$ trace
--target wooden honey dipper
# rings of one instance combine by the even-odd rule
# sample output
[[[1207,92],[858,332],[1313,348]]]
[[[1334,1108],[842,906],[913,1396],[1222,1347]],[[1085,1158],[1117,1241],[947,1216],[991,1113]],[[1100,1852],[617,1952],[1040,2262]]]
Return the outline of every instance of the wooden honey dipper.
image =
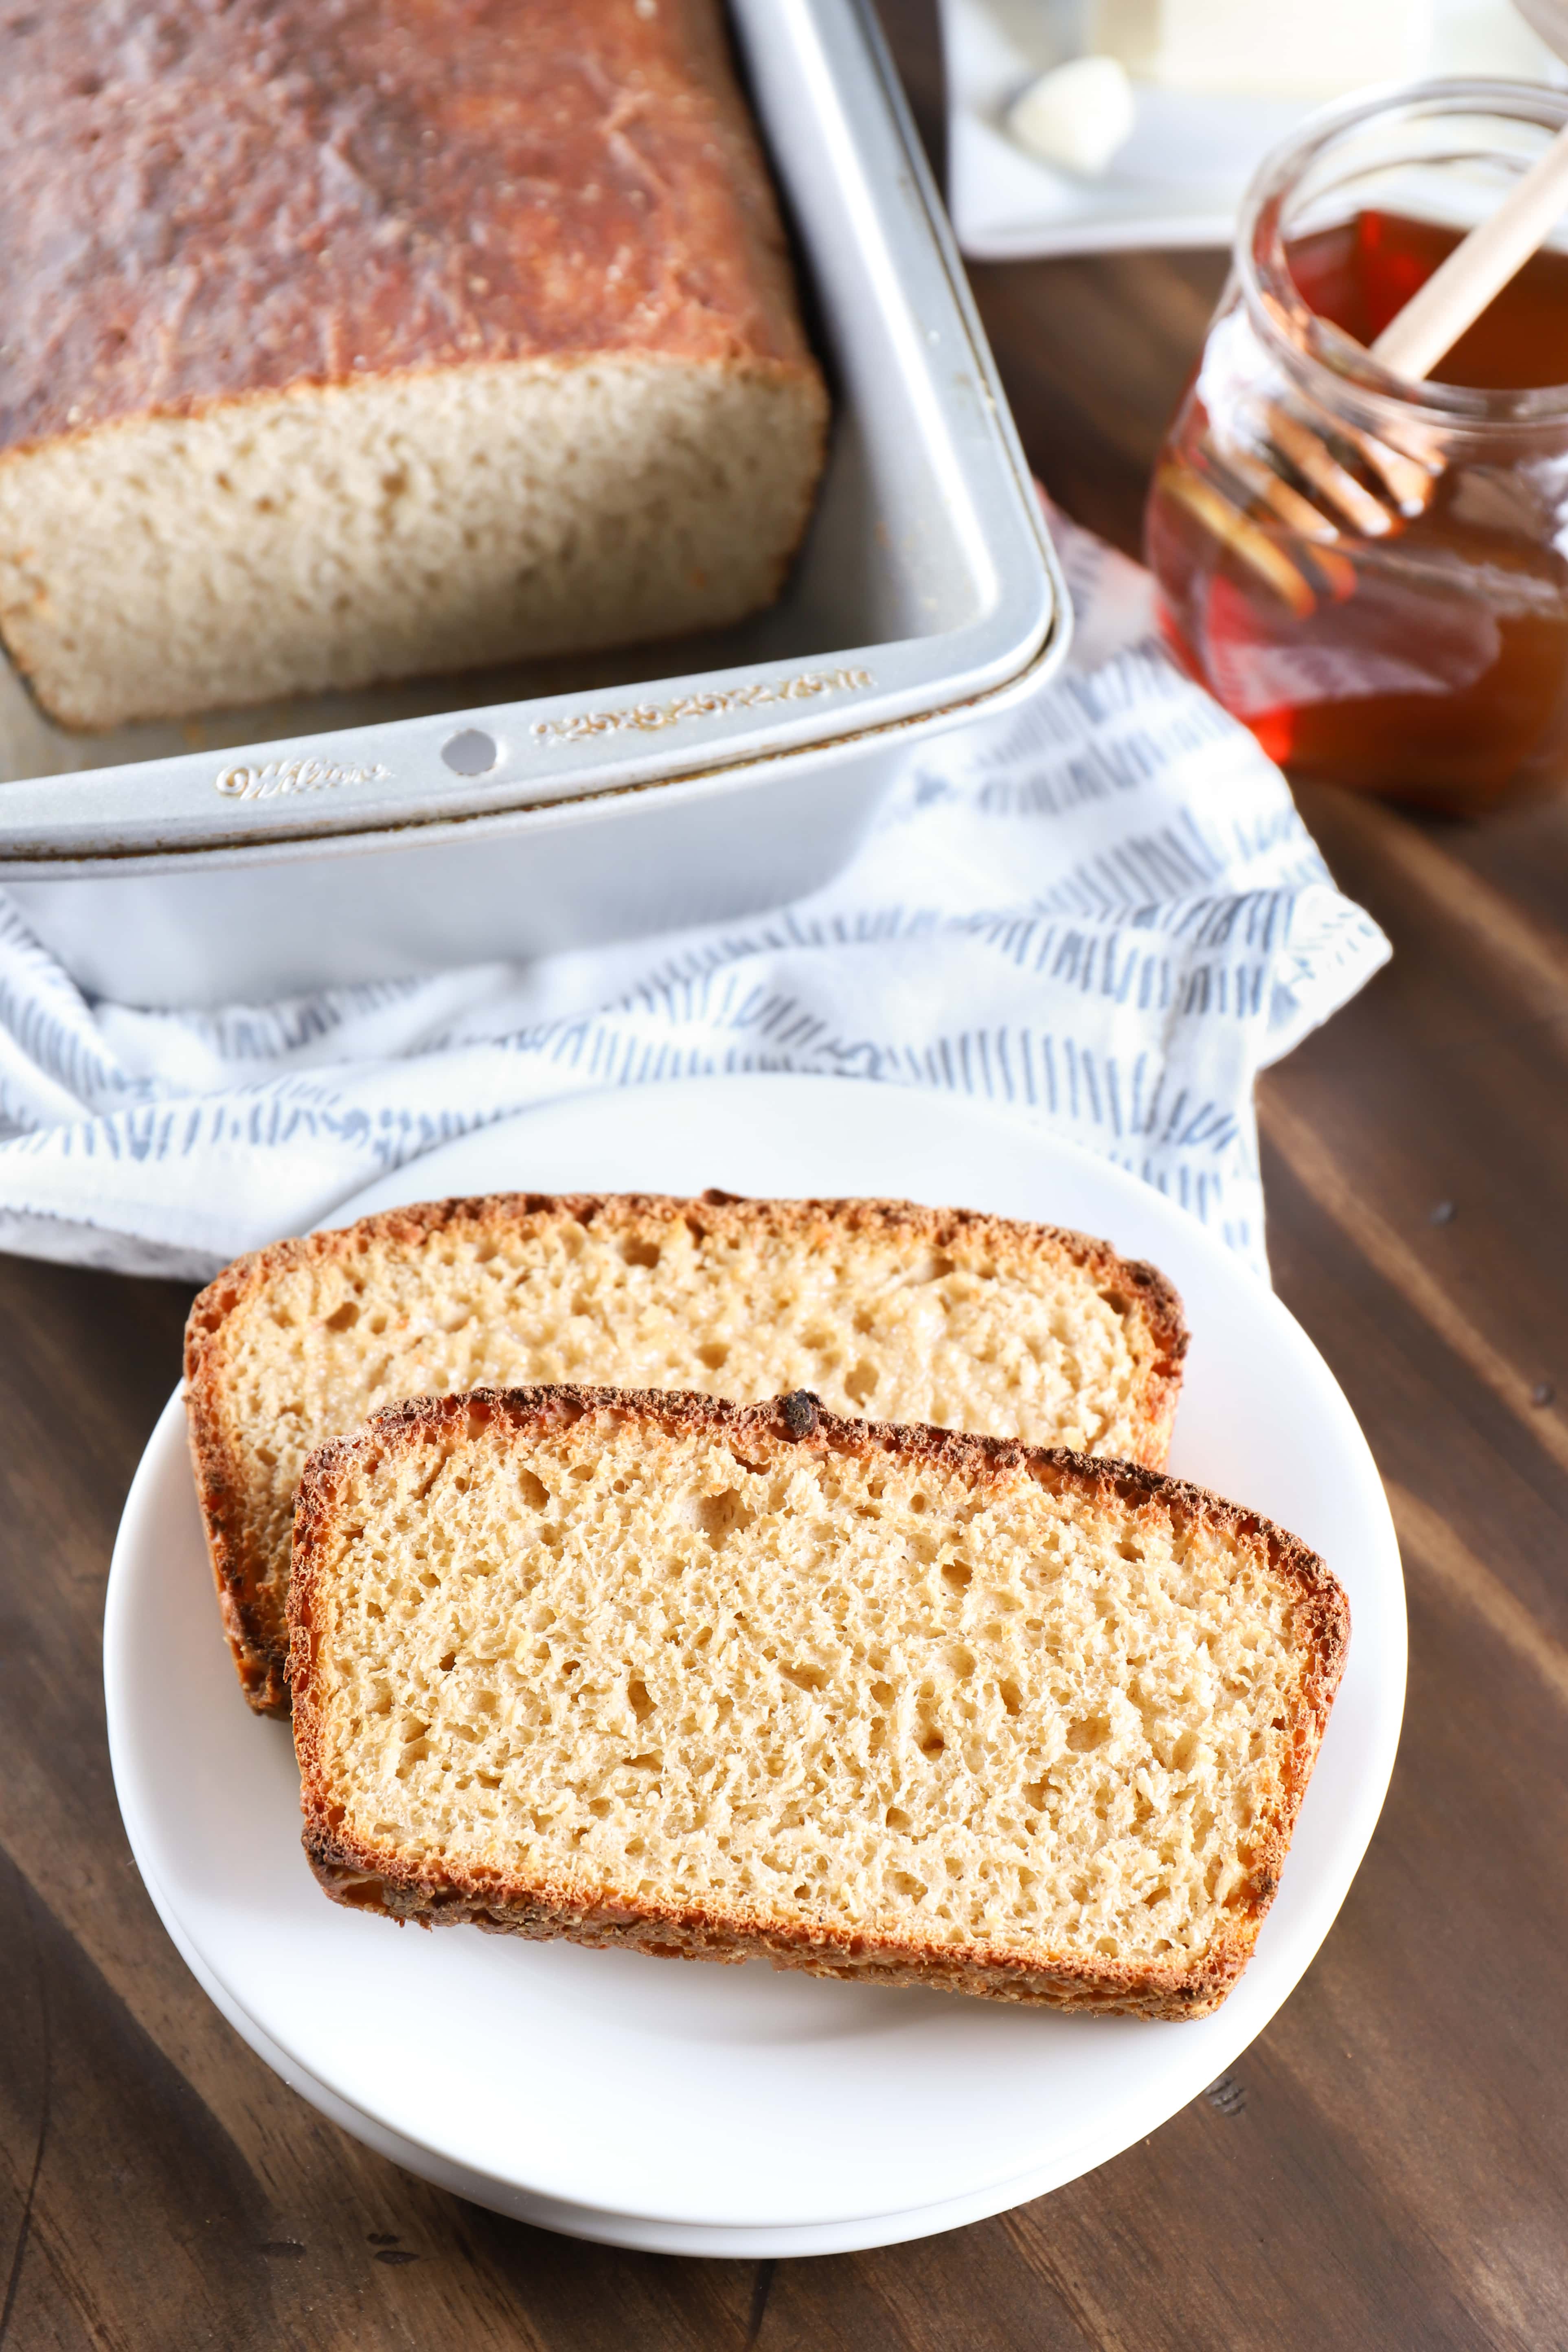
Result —
[[[1333,543],[1348,537],[1384,538],[1426,509],[1441,476],[1442,462],[1418,460],[1343,419],[1334,421],[1331,444],[1314,419],[1282,397],[1262,401],[1254,414],[1260,430],[1247,446],[1215,439],[1212,425],[1198,446],[1215,473],[1206,477],[1173,465],[1162,470],[1160,484],[1258,572],[1300,618],[1310,614],[1319,600],[1300,569],[1251,517],[1262,508],[1312,547],[1314,562],[1337,594],[1351,593],[1354,574]],[[1496,209],[1466,236],[1369,347],[1370,358],[1411,383],[1422,383],[1542,244],[1568,205],[1568,130],[1566,124]],[[1568,58],[1568,0],[1515,0],[1521,12],[1558,55]]]

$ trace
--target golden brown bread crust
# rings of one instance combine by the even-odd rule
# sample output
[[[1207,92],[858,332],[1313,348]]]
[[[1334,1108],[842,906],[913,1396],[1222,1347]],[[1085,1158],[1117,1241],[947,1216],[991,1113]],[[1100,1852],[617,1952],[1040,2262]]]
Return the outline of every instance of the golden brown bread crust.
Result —
[[[529,1220],[623,1221],[647,1215],[684,1218],[706,1238],[760,1225],[774,1234],[796,1233],[826,1220],[851,1233],[902,1233],[913,1243],[945,1251],[959,1242],[1059,1255],[1089,1271],[1105,1297],[1134,1323],[1149,1349],[1137,1454],[1152,1468],[1163,1468],[1168,1454],[1188,1337],[1179,1296],[1156,1267],[1120,1257],[1107,1243],[1064,1229],[986,1216],[980,1213],[879,1200],[748,1201],[711,1189],[698,1201],[655,1195],[501,1194],[441,1201],[392,1211],[349,1226],[282,1242],[237,1260],[196,1297],[187,1320],[184,1353],[185,1402],[193,1465],[225,1628],[247,1698],[258,1712],[285,1716],[289,1710],[287,1627],[248,1526],[243,1469],[224,1413],[225,1327],[279,1274],[303,1264],[346,1258],[383,1242],[414,1250],[456,1226],[479,1230]]]
[[[554,1386],[411,1400],[378,1413],[359,1434],[323,1445],[309,1460],[297,1503],[289,1614],[295,1748],[301,1772],[304,1846],[314,1874],[333,1900],[424,1926],[470,1922],[489,1930],[599,1946],[626,1945],[654,1955],[739,1961],[758,1956],[810,1972],[889,1984],[918,1984],[997,1999],[1171,2020],[1205,2015],[1220,2005],[1245,1967],[1273,1897],[1349,1649],[1349,1601],[1323,1561],[1296,1537],[1201,1488],[1133,1465],[936,1429],[856,1423],[831,1416],[805,1392],[744,1409],[694,1394]],[[605,1891],[595,1897],[544,1881],[496,1880],[381,1849],[348,1831],[325,1783],[313,1671],[318,1592],[337,1488],[345,1473],[495,1416],[521,1430],[574,1423],[587,1415],[631,1413],[675,1435],[721,1433],[740,1454],[785,1445],[932,1464],[983,1486],[1023,1471],[1050,1490],[1160,1508],[1183,1527],[1202,1521],[1257,1543],[1297,1597],[1297,1637],[1308,1659],[1281,1787],[1260,1823],[1232,1922],[1210,1948],[1185,1965],[972,1948],[958,1959],[948,1947],[907,1937],[858,1934],[831,1926],[771,1928],[699,1906],[631,1905]]]
[[[788,373],[822,391],[798,318],[775,200],[733,73],[716,0],[146,0],[131,9],[95,0],[50,0],[0,25],[0,247],[6,256],[9,327],[0,344],[0,451],[153,414],[192,415],[224,401],[471,362],[613,356]]]

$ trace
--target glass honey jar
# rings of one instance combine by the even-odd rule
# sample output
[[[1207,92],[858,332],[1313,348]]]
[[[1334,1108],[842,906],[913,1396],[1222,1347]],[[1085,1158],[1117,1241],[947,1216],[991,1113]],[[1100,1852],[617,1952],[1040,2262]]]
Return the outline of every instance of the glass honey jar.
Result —
[[[1293,772],[1465,816],[1568,782],[1568,230],[1533,257],[1424,383],[1396,378],[1372,360],[1367,346],[1568,120],[1568,93],[1479,79],[1427,83],[1318,116],[1263,165],[1243,207],[1232,274],[1156,467],[1147,512],[1146,555],[1158,583],[1163,624],[1176,656]]]

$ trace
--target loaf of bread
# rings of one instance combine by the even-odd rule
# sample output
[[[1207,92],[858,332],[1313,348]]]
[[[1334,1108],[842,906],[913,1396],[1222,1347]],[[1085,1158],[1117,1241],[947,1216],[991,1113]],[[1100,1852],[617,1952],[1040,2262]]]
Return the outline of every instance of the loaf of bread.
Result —
[[[336,1900],[405,1920],[458,1923],[694,1958],[768,1959],[821,1974],[1164,2018],[1202,2016],[1221,2002],[1247,1961],[1275,1890],[1347,1650],[1348,1608],[1333,1577],[1297,1538],[1192,1486],[1125,1465],[984,1438],[831,1418],[804,1393],[752,1409],[655,1392],[549,1388],[410,1401],[311,1456],[299,1493],[290,1609],[295,1728],[310,1862]]]
[[[730,63],[717,0],[56,0],[7,16],[0,87],[0,248],[5,253],[7,326],[0,343],[0,630],[47,711],[80,728],[673,634],[724,623],[773,600],[804,528],[823,452],[826,396],[803,334],[773,190]]]
[[[686,1389],[749,1403],[808,1383],[843,1412],[929,1422],[1164,1464],[1187,1339],[1178,1298],[1162,1276],[1090,1239],[1048,1227],[897,1202],[742,1201],[715,1192],[700,1198],[505,1195],[408,1208],[267,1249],[235,1264],[195,1299],[186,1330],[186,1402],[197,1483],[224,1617],[244,1688],[259,1711],[286,1712],[286,1605],[294,1494],[307,1454],[387,1403],[416,1393],[552,1381]]]

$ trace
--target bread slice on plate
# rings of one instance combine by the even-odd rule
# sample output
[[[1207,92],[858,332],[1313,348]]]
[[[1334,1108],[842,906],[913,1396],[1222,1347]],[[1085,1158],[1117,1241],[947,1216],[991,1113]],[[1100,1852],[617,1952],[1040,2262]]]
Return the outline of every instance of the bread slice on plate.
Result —
[[[290,1610],[295,1729],[310,1862],[337,1901],[392,1916],[689,1958],[769,1960],[822,1974],[1168,2019],[1204,2015],[1221,2001],[1247,1961],[1276,1886],[1347,1650],[1348,1607],[1328,1569],[1294,1537],[1194,1487],[1133,1466],[982,1437],[839,1419],[804,1393],[746,1409],[692,1395],[556,1387],[409,1401],[312,1455],[299,1494]]]
[[[195,1301],[186,1336],[187,1406],[197,1483],[225,1621],[244,1689],[258,1711],[287,1712],[286,1607],[294,1494],[307,1454],[385,1404],[411,1394],[552,1381],[689,1390],[747,1402],[810,1386],[837,1412],[953,1426],[1164,1465],[1187,1339],[1178,1297],[1163,1276],[1098,1242],[1051,1227],[891,1202],[751,1202],[712,1192],[700,1198],[504,1195],[412,1207],[264,1250],[235,1264]]]

